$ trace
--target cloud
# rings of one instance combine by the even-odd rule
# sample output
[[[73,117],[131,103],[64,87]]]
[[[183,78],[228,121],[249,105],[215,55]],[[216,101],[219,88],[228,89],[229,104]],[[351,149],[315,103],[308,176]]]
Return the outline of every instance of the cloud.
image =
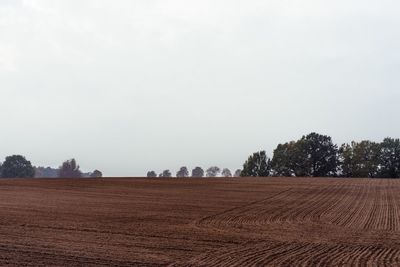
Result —
[[[13,72],[17,71],[18,66],[17,65],[17,52],[15,48],[13,46],[5,44],[0,44],[0,72],[2,71],[9,72]]]
[[[99,146],[113,152],[115,157],[109,165],[108,174],[143,174],[151,164],[167,168],[169,163],[187,160],[188,164],[226,164],[233,169],[239,166],[246,155],[256,149],[263,148],[271,151],[278,142],[298,137],[311,130],[319,130],[345,141],[362,136],[371,139],[389,135],[400,135],[400,128],[384,125],[383,113],[391,114],[400,111],[397,104],[399,79],[396,70],[400,64],[398,29],[400,24],[397,12],[400,4],[394,0],[372,1],[339,1],[324,2],[313,0],[230,1],[220,0],[189,1],[177,0],[114,1],[98,0],[73,1],[25,0],[21,1],[0,1],[0,73],[2,98],[10,100],[0,106],[0,113],[13,114],[5,124],[13,125],[0,134],[1,140],[10,140],[1,153],[32,151],[32,160],[44,165],[55,160],[61,161],[71,156],[99,164],[110,160],[106,153],[89,158],[89,154]],[[45,133],[28,133],[21,122],[29,113],[36,121],[29,127],[49,130]],[[144,159],[149,151],[158,151],[157,162],[150,162]],[[78,144],[76,149],[65,143],[66,136]],[[48,153],[49,144],[59,146],[57,151]],[[370,117],[377,121],[380,127],[371,128]],[[76,123],[80,131],[73,130]],[[90,169],[102,167],[90,165]],[[338,127],[338,121],[345,126]]]

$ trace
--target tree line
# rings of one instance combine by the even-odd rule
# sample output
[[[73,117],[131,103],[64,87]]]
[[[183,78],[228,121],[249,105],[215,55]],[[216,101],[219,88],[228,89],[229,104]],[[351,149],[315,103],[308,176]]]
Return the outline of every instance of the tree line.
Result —
[[[8,156],[2,164],[0,162],[0,176],[3,178],[24,178],[43,177],[74,178],[91,177],[95,178],[102,177],[101,171],[95,170],[90,173],[83,173],[80,168],[75,159],[68,160],[62,163],[62,164],[58,169],[39,167],[34,167],[31,162],[21,155],[11,155],[13,156]]]
[[[219,167],[215,166],[212,166],[205,170],[204,172],[203,168],[199,167],[195,167],[191,172],[191,174],[189,174],[189,170],[186,166],[182,166],[177,172],[175,176],[176,177],[180,178],[191,177],[195,178],[210,177],[215,177],[219,176],[226,177],[238,177],[242,174],[240,169],[236,170],[232,175],[232,172],[227,168],[223,168],[222,171]],[[147,177],[150,178],[162,177],[163,178],[168,178],[172,177],[172,175],[171,171],[167,169],[158,174],[154,171],[151,171],[147,172]]]
[[[367,140],[342,144],[341,146],[334,144],[331,137],[313,132],[303,136],[298,140],[280,144],[274,149],[272,158],[269,158],[264,150],[251,154],[244,163],[242,169],[238,169],[233,173],[227,168],[220,169],[216,166],[212,166],[205,170],[200,167],[195,167],[189,174],[189,170],[185,165],[176,172],[175,177],[215,177],[219,176],[226,177],[261,177],[274,176],[297,177],[355,177],[378,178],[400,178],[400,139],[386,138],[381,142],[375,142]],[[18,155],[7,156],[0,166],[0,177],[9,178],[51,177],[70,178],[93,177],[102,177],[101,171],[97,170],[90,173],[82,173],[75,159],[64,161],[58,169],[39,167],[34,167],[24,156]],[[171,170],[165,170],[158,174],[154,171],[149,171],[146,177],[172,177]]]
[[[365,140],[358,142],[354,141],[340,145],[334,144],[331,137],[313,132],[307,135],[302,136],[299,140],[278,144],[273,153],[272,159],[268,157],[265,151],[256,152],[249,156],[247,160],[243,163],[243,168],[236,170],[233,175],[228,168],[222,170],[215,166],[209,168],[205,171],[200,167],[193,168],[190,176],[187,166],[181,167],[175,177],[215,177],[219,176],[226,177],[266,177],[271,176],[294,177],[349,177],[372,178],[400,178],[400,139],[386,138],[381,142],[376,142]],[[165,170],[158,175],[153,171],[147,172],[147,177],[171,177],[172,173],[168,170]]]
[[[400,139],[386,138],[380,143],[367,140],[342,144],[340,147],[332,142],[332,137],[315,133],[310,133],[297,140],[278,145],[274,151],[272,159],[268,158],[264,150],[251,154],[244,164],[241,176],[279,176],[312,177],[354,177],[377,178],[400,178]]]

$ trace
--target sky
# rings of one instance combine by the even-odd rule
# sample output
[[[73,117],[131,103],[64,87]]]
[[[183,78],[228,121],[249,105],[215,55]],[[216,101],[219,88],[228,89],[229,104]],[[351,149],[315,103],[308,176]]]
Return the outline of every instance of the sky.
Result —
[[[334,1],[310,0],[204,0],[200,1],[182,0],[0,0],[0,159],[13,154],[23,154],[35,165],[57,167],[66,159],[75,158],[85,172],[100,168],[106,176],[143,176],[149,170],[171,169],[174,173],[181,166],[206,168],[213,165],[234,170],[241,166],[250,153],[265,149],[270,157],[277,144],[299,138],[303,135],[312,132],[330,135],[336,144],[365,139],[379,141],[387,136],[400,137],[399,113],[400,53],[400,2],[396,0],[338,0]]]

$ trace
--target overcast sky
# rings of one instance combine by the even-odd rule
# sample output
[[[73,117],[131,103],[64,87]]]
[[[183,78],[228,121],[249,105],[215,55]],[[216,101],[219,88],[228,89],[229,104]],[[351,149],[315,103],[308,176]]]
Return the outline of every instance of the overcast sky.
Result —
[[[134,0],[75,0],[58,1],[54,0],[0,0],[0,158],[13,154],[24,154],[34,165],[58,167],[64,159],[76,158],[84,171],[101,170],[107,175],[125,176],[146,174],[147,170],[176,169],[183,165],[190,167],[216,165],[233,169],[239,168],[250,153],[264,148],[270,156],[278,143],[296,139],[312,131],[331,135],[336,143],[365,139],[378,141],[387,136],[400,137],[400,89],[400,2],[396,0],[338,0],[334,1],[310,0]]]

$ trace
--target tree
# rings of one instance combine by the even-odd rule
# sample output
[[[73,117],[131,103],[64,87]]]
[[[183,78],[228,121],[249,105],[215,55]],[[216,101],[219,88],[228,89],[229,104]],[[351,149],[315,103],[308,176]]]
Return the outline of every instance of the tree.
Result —
[[[237,169],[234,174],[234,177],[240,177],[241,175],[242,170],[241,169]]]
[[[316,177],[336,176],[335,175],[337,171],[338,161],[338,150],[337,145],[333,144],[331,137],[315,133],[310,134],[302,137],[303,138],[299,141],[300,149],[302,149],[303,157],[305,161],[305,166],[309,168],[307,171],[306,175]]]
[[[222,173],[222,177],[232,177],[232,173],[231,172],[228,168],[225,168],[223,169],[221,175]]]
[[[343,144],[339,150],[339,154],[340,170],[342,176],[349,177],[378,177],[380,166],[380,144],[366,140],[359,142],[353,142],[349,145],[350,144]]]
[[[214,177],[218,176],[220,172],[220,168],[216,166],[213,166],[209,168],[206,171],[206,176],[209,177]]]
[[[199,178],[204,177],[204,170],[200,167],[195,167],[192,171],[192,177],[196,177]]]
[[[378,175],[379,177],[388,178],[400,178],[400,139],[385,138],[380,145],[379,161],[381,166]]]
[[[251,155],[243,165],[243,169],[241,173],[241,176],[248,177],[265,177],[269,176],[271,168],[271,163],[270,159],[266,156],[266,152],[264,151],[259,151],[261,152],[256,152]]]
[[[158,176],[161,177],[166,178],[170,178],[172,175],[170,171],[169,170],[165,170]]]
[[[5,178],[30,178],[34,177],[35,173],[34,167],[32,165],[30,161],[26,160],[26,158],[20,155],[15,155],[11,156],[8,156],[2,166],[2,177]]]
[[[271,163],[274,175],[281,176],[291,177],[292,176],[302,176],[306,172],[302,168],[302,157],[299,152],[298,146],[296,141],[292,141],[284,144],[279,144],[273,153],[273,158]]]
[[[340,176],[347,177],[354,177],[355,168],[354,155],[353,147],[355,143],[353,141],[351,145],[347,144],[342,144],[342,145],[339,149],[339,165],[340,169],[339,172]]]
[[[147,177],[149,178],[153,178],[157,177],[157,175],[155,171],[151,171],[147,172]]]
[[[176,174],[176,176],[180,178],[187,177],[189,176],[189,173],[187,167],[183,166],[184,167],[181,167],[179,171]]]
[[[278,145],[274,152],[272,163],[275,175],[292,176],[311,176],[316,177],[335,176],[337,172],[338,162],[338,150],[337,145],[333,144],[331,137],[315,133],[311,133],[308,135],[303,137],[295,143],[294,141],[287,143]]]
[[[77,164],[75,159],[64,161],[61,167],[59,169],[59,177],[62,178],[80,178],[82,177],[82,173],[80,170],[80,166],[78,165]]]
[[[102,172],[96,169],[96,170],[93,171],[90,175],[91,178],[101,178],[103,176]]]

